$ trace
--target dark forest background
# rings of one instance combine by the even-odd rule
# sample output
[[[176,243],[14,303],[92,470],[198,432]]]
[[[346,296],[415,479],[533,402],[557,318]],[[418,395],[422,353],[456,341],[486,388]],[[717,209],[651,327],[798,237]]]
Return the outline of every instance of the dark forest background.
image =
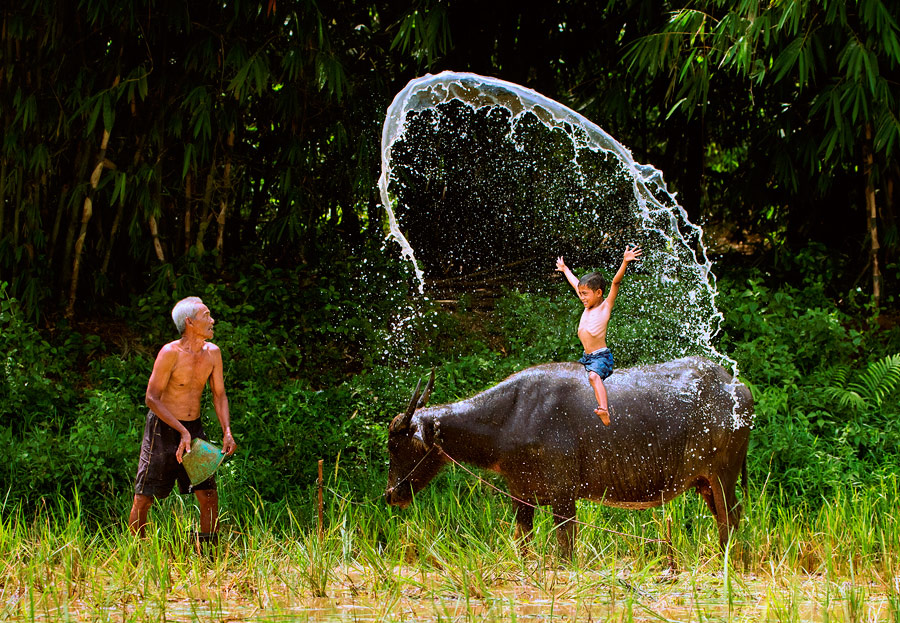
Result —
[[[724,323],[717,343],[737,359],[757,398],[759,419],[751,452],[753,473],[815,501],[843,486],[875,483],[899,467],[896,387],[900,381],[900,298],[895,186],[900,180],[900,5],[891,1],[777,3],[713,0],[690,3],[631,0],[557,2],[532,11],[519,2],[422,1],[381,3],[284,0],[218,2],[25,0],[0,7],[0,425],[0,496],[27,507],[77,488],[98,514],[118,513],[129,502],[147,379],[157,348],[174,337],[167,311],[179,297],[198,293],[214,312],[241,453],[223,471],[224,482],[272,500],[306,490],[317,458],[327,458],[346,487],[372,491],[383,485],[384,428],[427,366],[442,364],[435,400],[463,397],[526,365],[570,356],[573,305],[563,288],[540,295],[506,290],[489,302],[475,300],[463,285],[450,294],[457,304],[433,310],[436,320],[407,338],[416,353],[398,362],[380,354],[386,320],[411,295],[404,269],[385,242],[385,216],[377,192],[382,122],[391,99],[411,78],[448,69],[495,76],[536,90],[582,113],[632,150],[636,161],[660,168],[693,222],[703,224],[719,278]]]

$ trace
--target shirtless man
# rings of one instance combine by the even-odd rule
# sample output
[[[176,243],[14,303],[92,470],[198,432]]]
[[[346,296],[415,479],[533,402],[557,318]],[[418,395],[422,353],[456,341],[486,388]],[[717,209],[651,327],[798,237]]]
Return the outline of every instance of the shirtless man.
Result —
[[[212,338],[214,321],[209,310],[198,297],[189,297],[177,302],[172,311],[172,318],[182,337],[164,346],[158,354],[148,383],[145,400],[149,409],[146,421],[135,486],[135,495],[129,519],[130,528],[137,534],[144,536],[148,512],[155,498],[167,498],[177,480],[181,494],[194,492],[200,507],[200,542],[215,542],[218,526],[218,498],[214,476],[192,488],[182,462],[183,453],[189,452],[192,437],[206,438],[200,419],[201,399],[207,381],[211,390],[215,411],[223,432],[223,454],[232,455],[237,447],[231,433],[229,406],[225,390],[221,351],[217,346],[206,341]]]
[[[606,280],[600,273],[592,272],[585,275],[579,280],[565,264],[562,257],[557,258],[556,270],[562,272],[568,281],[576,291],[585,308],[581,317],[578,329],[578,336],[582,343],[585,355],[578,361],[585,366],[599,406],[594,410],[605,426],[610,424],[607,394],[603,381],[612,373],[614,364],[612,354],[607,346],[606,339],[607,328],[620,284],[626,271],[628,263],[640,256],[642,252],[639,247],[630,248],[626,245],[622,264],[613,279],[608,295],[605,299],[603,295],[606,288]]]

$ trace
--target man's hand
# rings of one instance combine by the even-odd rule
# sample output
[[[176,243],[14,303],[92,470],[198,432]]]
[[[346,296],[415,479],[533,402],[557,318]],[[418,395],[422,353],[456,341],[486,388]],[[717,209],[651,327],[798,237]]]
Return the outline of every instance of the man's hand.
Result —
[[[556,271],[564,272],[568,270],[567,266],[565,264],[562,256],[559,256],[556,262]]]
[[[642,250],[635,245],[632,249],[630,245],[626,245],[626,247],[623,258],[623,263],[628,263],[638,258],[642,254]]]
[[[232,455],[236,449],[236,444],[234,439],[230,432],[226,432],[223,437],[223,445],[222,452],[228,456]]]
[[[185,429],[181,434],[181,440],[178,447],[176,451],[176,459],[178,463],[182,463],[182,458],[185,453],[190,453],[191,440],[190,433]]]

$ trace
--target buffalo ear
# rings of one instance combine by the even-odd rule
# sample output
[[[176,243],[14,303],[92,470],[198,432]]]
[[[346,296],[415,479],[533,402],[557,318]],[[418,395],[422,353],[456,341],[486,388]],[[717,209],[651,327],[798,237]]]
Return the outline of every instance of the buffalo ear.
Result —
[[[423,418],[419,424],[421,438],[427,448],[431,449],[435,445],[439,447],[441,446],[442,442],[440,434],[440,421],[432,417],[426,417],[428,418]]]

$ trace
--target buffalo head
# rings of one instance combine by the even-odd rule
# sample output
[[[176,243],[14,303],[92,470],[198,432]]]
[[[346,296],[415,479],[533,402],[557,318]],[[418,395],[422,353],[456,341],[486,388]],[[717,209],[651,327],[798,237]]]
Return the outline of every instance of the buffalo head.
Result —
[[[412,420],[416,410],[426,406],[434,384],[434,369],[424,391],[420,394],[421,380],[418,384],[405,412],[397,415],[389,425],[388,449],[390,459],[388,477],[388,486],[385,493],[386,503],[404,508],[411,502],[413,493],[422,489],[437,473],[443,464],[440,453],[436,451],[435,438],[439,434],[438,426],[433,417],[423,416]]]

